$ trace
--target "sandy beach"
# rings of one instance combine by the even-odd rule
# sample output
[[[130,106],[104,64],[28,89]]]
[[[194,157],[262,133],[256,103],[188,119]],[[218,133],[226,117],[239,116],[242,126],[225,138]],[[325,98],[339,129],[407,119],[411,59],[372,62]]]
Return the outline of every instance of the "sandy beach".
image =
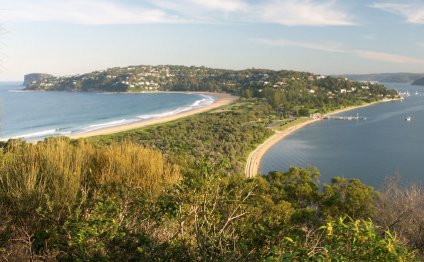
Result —
[[[276,133],[270,137],[253,151],[249,154],[246,165],[245,172],[246,177],[250,178],[254,177],[259,174],[260,163],[263,157],[268,150],[275,144],[289,135],[298,130],[308,125],[321,120],[321,117],[316,119],[310,119],[306,121],[293,126],[282,131],[276,131]],[[356,109],[373,105],[379,103],[394,101],[398,101],[400,99],[383,99],[383,100],[365,104],[356,106],[352,106],[330,112],[323,116],[328,116]]]
[[[176,93],[197,94],[201,94],[213,96],[217,99],[215,102],[210,105],[173,115],[165,117],[152,119],[147,120],[129,124],[127,125],[115,126],[83,133],[70,135],[69,137],[73,139],[84,138],[93,136],[113,134],[114,133],[125,131],[162,123],[175,120],[192,115],[208,111],[231,103],[238,99],[239,97],[224,93],[204,92],[167,92],[170,93]]]

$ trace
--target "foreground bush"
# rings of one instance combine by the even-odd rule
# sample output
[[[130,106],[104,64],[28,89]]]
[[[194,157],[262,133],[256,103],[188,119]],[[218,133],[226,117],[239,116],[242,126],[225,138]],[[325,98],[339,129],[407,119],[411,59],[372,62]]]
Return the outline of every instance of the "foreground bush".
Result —
[[[30,144],[19,141],[11,141],[5,145],[0,153],[0,245],[5,253],[22,255],[19,260],[64,256],[88,258],[107,255],[108,245],[115,246],[112,242],[121,237],[126,237],[131,223],[136,223],[139,210],[158,196],[166,186],[177,182],[180,178],[178,168],[168,163],[158,151],[147,149],[131,143],[114,144],[103,147],[96,147],[83,141],[71,143],[68,138],[51,139],[35,144]]]
[[[9,142],[4,148],[0,156],[0,197],[10,204],[16,204],[26,200],[38,203],[47,195],[60,205],[73,203],[83,189],[100,190],[107,188],[109,190],[118,189],[122,187],[134,188],[151,196],[157,195],[165,184],[176,182],[179,178],[178,169],[166,162],[158,151],[147,149],[131,143],[123,143],[100,147],[95,147],[91,144],[80,141],[71,144],[69,140],[65,138],[51,139],[37,144],[31,144],[14,141]]]
[[[388,231],[381,235],[378,227],[374,225],[372,221],[345,219],[341,219],[329,221],[326,225],[316,230],[306,231],[295,238],[285,237],[281,244],[273,249],[267,260],[272,261],[371,261],[415,261],[415,254],[409,250],[397,240],[395,236]]]
[[[37,144],[26,144],[19,141],[10,141],[0,151],[0,260],[13,261],[178,261],[249,261],[274,260],[313,261],[327,260],[346,261],[358,259],[373,261],[411,261],[415,256],[388,231],[382,233],[368,218],[377,195],[373,189],[355,180],[335,178],[329,186],[319,183],[319,173],[313,169],[292,168],[287,172],[272,172],[268,176],[247,180],[235,175],[225,175],[227,169],[225,161],[217,165],[200,161],[181,177],[177,168],[164,159],[159,152],[125,142],[97,147],[82,141],[70,141],[66,139],[51,139]],[[353,220],[339,219],[349,215]]]

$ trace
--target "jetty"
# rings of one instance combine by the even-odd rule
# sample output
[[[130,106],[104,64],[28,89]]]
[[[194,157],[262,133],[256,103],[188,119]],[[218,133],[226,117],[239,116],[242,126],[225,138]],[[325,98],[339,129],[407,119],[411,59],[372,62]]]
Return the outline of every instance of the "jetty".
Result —
[[[366,117],[362,117],[358,114],[355,116],[324,116],[323,119],[327,119],[340,120],[364,120],[368,119]]]

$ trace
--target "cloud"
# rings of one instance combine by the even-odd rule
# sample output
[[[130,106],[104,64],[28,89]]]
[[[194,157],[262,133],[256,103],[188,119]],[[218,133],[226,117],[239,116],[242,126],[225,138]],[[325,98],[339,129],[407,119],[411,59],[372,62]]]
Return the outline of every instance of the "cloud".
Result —
[[[376,3],[371,6],[371,7],[375,8],[391,13],[402,16],[406,18],[406,22],[416,24],[424,24],[424,3],[420,3],[415,1],[411,3]]]
[[[4,21],[25,22],[41,21],[50,22],[63,22],[90,25],[168,23],[242,23],[246,24],[253,23],[269,23],[292,26],[300,25],[305,26],[330,26],[351,25],[355,24],[351,16],[346,12],[342,10],[335,0],[259,0],[254,2],[247,0],[154,0],[134,1],[130,4],[115,0],[3,0],[1,16]]]
[[[323,51],[327,52],[351,54],[352,55],[369,60],[376,61],[393,63],[402,64],[424,64],[424,59],[422,59],[406,56],[388,53],[382,52],[363,50],[345,49],[341,44],[337,43],[307,43],[292,41],[284,39],[252,39],[256,42],[263,44],[277,46],[291,46],[303,48]]]
[[[217,23],[221,23],[225,21],[248,23],[255,22],[271,23],[292,26],[327,26],[354,25],[355,23],[351,17],[337,6],[335,0],[323,0],[319,1],[315,0],[290,0],[292,1],[282,0],[260,1],[253,3],[241,0],[181,0],[177,1],[173,0],[149,0],[152,4],[167,10],[171,10],[197,21],[207,21]]]
[[[297,25],[322,26],[335,25],[335,26],[350,25],[356,25],[351,16],[341,10],[341,8],[337,6],[335,1],[322,1],[300,0],[287,1],[283,0],[273,0],[266,4],[261,8],[259,8],[260,12],[260,16],[264,21],[269,22],[292,26]]]
[[[26,0],[10,2],[1,12],[1,16],[4,21],[19,22],[64,22],[89,25],[122,24],[135,24],[158,23],[180,23],[185,21],[176,16],[169,15],[161,9],[155,8],[132,7],[123,5],[116,2],[100,0],[92,0],[88,1],[80,0],[63,0],[59,1],[45,0],[34,0],[32,1]]]
[[[276,46],[289,46],[300,47],[308,49],[312,49],[317,50],[329,52],[344,53],[346,52],[339,43],[325,43],[321,44],[307,43],[300,42],[287,40],[285,39],[254,39],[254,41],[264,44]]]
[[[245,11],[249,8],[248,4],[241,0],[230,0],[232,1],[224,0],[184,0],[180,1],[179,5],[184,6],[186,6],[193,5],[207,9],[212,10],[227,12]]]
[[[184,17],[187,21],[191,21],[193,23],[207,23],[214,24],[226,22],[237,22],[244,21],[245,16],[246,16],[251,8],[251,6],[242,0],[234,0],[230,1],[226,0],[208,0],[210,1],[202,0],[147,0],[150,4],[167,12],[174,13],[180,17]]]

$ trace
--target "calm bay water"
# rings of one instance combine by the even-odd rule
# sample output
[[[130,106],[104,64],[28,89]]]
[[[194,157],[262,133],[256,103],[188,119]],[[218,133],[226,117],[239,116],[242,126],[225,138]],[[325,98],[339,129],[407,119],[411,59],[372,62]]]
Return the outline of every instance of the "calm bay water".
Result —
[[[358,178],[365,183],[378,188],[384,181],[385,177],[400,174],[402,184],[415,183],[424,184],[424,87],[414,86],[407,84],[398,84],[390,83],[385,85],[403,92],[408,91],[412,95],[403,102],[388,102],[339,114],[347,116],[359,114],[368,120],[356,121],[324,120],[310,125],[292,134],[272,147],[266,154],[261,163],[260,171],[264,174],[274,170],[286,170],[291,166],[298,166],[305,167],[309,165],[317,167],[321,174],[321,182],[330,182],[332,177],[339,176],[349,178]],[[412,116],[412,121],[406,123],[405,119],[408,116]]]
[[[57,92],[23,92],[19,82],[7,83],[2,82],[0,86],[0,140],[11,138],[21,137],[30,140],[41,139],[47,136],[67,135],[73,133],[80,133],[118,125],[123,125],[148,119],[162,117],[186,111],[213,103],[215,98],[206,95],[165,93],[157,94],[121,94],[99,93]]]

